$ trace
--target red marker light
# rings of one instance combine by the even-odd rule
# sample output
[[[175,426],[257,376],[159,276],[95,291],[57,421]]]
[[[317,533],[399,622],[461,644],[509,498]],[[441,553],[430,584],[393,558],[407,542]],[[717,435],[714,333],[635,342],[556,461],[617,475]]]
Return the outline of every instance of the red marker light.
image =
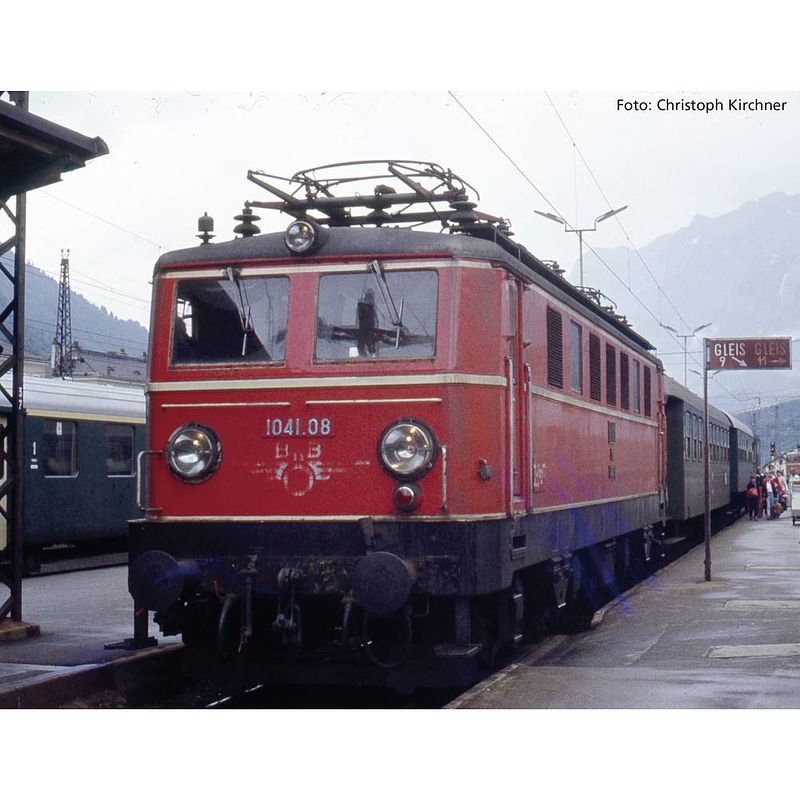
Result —
[[[407,513],[414,511],[419,505],[422,493],[420,487],[415,484],[401,484],[395,488],[393,496],[394,502],[399,511]]]

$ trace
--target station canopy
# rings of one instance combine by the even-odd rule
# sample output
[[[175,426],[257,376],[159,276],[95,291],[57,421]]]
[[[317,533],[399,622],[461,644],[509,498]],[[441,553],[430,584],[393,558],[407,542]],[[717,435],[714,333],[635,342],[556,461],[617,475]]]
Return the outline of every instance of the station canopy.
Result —
[[[11,103],[0,100],[0,203],[14,195],[20,194],[58,182],[63,173],[85,166],[86,162],[109,152],[106,143],[99,137],[88,137],[35,115]]]

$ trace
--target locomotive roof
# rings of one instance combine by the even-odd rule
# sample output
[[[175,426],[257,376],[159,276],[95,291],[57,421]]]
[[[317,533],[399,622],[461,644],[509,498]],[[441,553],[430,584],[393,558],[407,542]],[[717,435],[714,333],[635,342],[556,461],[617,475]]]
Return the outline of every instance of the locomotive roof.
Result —
[[[120,386],[81,381],[73,381],[31,376],[25,376],[23,386],[23,407],[30,412],[77,413],[101,417],[115,417],[145,420],[145,403],[144,392],[142,388]],[[0,393],[0,408],[7,411],[11,409],[5,397]],[[10,391],[10,382],[4,379],[3,383],[6,389]]]
[[[290,256],[285,246],[283,232],[263,234],[173,251],[162,255],[156,263],[155,271],[179,264],[205,264],[222,261],[243,261],[259,259],[279,259],[299,264],[311,258],[363,256],[368,258],[405,255],[423,256],[446,255],[455,258],[469,258],[500,262],[523,280],[543,287],[564,302],[594,317],[602,327],[610,327],[627,339],[630,344],[644,351],[654,351],[655,347],[616,316],[608,312],[547,266],[526,249],[492,226],[483,229],[491,239],[460,233],[448,234],[387,227],[365,228],[333,227],[325,230],[324,241],[314,255],[306,258]],[[651,353],[646,353],[651,360],[655,358]]]

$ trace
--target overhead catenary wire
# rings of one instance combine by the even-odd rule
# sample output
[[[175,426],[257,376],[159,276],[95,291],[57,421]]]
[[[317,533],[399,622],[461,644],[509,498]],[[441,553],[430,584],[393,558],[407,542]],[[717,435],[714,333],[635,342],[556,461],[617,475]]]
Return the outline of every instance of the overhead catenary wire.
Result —
[[[466,107],[456,95],[453,91],[448,91],[448,93],[477,126],[514,167],[521,176],[537,193],[548,206],[557,214],[563,218],[563,216],[550,200],[546,196],[496,140]]]
[[[40,189],[40,193],[54,200],[70,207],[86,215],[96,219],[107,225],[125,233],[139,240],[149,244],[162,251],[166,251],[167,247],[159,243],[153,241],[137,233],[115,223],[93,212],[87,210],[75,204],[58,197],[51,193]]]

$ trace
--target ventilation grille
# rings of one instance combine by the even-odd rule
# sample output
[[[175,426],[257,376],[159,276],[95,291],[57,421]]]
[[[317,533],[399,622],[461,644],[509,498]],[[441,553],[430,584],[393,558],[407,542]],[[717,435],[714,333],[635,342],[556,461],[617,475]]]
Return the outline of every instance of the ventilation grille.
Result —
[[[597,336],[590,334],[589,339],[589,357],[590,379],[590,398],[597,401],[602,401],[601,376],[601,353],[600,340]]]
[[[616,360],[616,351],[612,345],[606,343],[606,400],[609,405],[616,406],[617,402]]]
[[[563,388],[563,349],[562,318],[560,313],[548,307],[546,316],[547,326],[547,374],[548,384],[555,387]]]
[[[627,354],[620,353],[620,405],[622,409],[629,409],[630,405],[629,390],[629,360]]]

